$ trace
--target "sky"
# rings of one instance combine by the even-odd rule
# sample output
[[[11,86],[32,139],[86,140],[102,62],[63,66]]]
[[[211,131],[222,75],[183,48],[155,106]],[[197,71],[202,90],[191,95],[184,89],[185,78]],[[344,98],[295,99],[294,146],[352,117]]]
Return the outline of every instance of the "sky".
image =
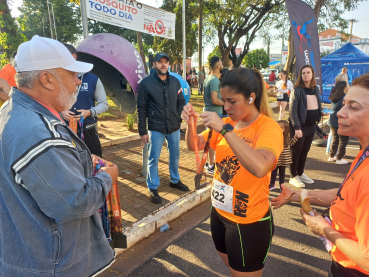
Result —
[[[354,11],[350,12],[346,12],[343,17],[347,19],[356,19],[360,22],[353,24],[353,34],[360,37],[365,38],[369,38],[369,29],[367,26],[369,23],[369,17],[367,16],[367,12],[369,9],[369,1],[363,1],[359,6],[359,8]],[[22,5],[23,0],[9,0],[7,1],[13,5],[9,7],[12,9],[12,16],[15,17],[19,16],[19,12],[17,8]],[[270,48],[270,52],[274,54],[281,54],[282,40],[275,40],[273,44],[271,44]],[[158,7],[162,4],[162,0],[142,0],[138,2],[148,5]],[[259,48],[263,48],[266,49],[266,46],[262,42],[257,40],[250,45],[251,50]],[[206,59],[209,53],[213,50],[215,46],[211,45],[207,45],[204,50],[204,55]],[[287,45],[286,41],[284,45]],[[51,2],[53,0],[48,0]],[[349,32],[349,30],[346,31]]]

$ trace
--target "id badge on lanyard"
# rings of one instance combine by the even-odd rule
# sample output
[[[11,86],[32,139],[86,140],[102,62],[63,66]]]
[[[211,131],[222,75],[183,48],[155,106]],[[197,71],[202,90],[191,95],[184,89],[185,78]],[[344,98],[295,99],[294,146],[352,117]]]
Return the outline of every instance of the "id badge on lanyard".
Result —
[[[284,98],[284,94],[283,93],[279,93],[278,95],[277,93],[277,99],[283,99]]]
[[[214,179],[213,183],[212,190],[211,194],[212,204],[215,208],[222,210],[229,213],[233,213],[233,187],[225,184]]]

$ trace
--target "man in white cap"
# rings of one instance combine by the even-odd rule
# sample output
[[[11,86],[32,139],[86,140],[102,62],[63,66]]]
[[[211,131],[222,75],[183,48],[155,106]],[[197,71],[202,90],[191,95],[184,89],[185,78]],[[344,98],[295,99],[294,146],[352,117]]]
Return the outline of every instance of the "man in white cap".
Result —
[[[70,109],[76,100],[76,88],[81,82],[77,76],[77,72],[89,72],[94,65],[76,61],[65,46],[56,40],[34,36],[31,40],[20,45],[15,60],[17,90],[14,86],[9,94],[10,99],[4,104],[0,112],[0,155],[2,164],[0,168],[0,236],[1,240],[0,263],[0,276],[91,276],[100,272],[109,266],[114,260],[115,254],[104,234],[99,209],[103,204],[110,189],[113,181],[117,179],[118,171],[117,167],[102,167],[97,175],[92,176],[93,167],[98,157],[92,157],[84,144],[68,127],[61,119],[59,112]]]

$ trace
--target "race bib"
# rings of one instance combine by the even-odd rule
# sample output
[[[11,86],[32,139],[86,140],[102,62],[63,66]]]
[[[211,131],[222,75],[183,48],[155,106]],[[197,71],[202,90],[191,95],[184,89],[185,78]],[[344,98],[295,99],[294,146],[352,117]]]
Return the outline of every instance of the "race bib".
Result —
[[[283,99],[284,98],[284,94],[277,94],[277,99]]]
[[[233,213],[233,187],[220,182],[216,180],[214,180],[212,188],[211,198],[212,200],[212,205],[216,208],[224,211],[229,213]]]

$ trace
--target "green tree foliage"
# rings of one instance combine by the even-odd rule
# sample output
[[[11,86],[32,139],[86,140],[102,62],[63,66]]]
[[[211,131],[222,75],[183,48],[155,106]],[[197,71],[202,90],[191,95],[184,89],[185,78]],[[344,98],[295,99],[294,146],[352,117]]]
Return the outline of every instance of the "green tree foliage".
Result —
[[[6,0],[0,0],[0,27],[1,31],[0,36],[0,48],[4,48],[4,54],[0,56],[0,67],[8,63],[13,52],[17,50],[18,46],[22,43],[27,40],[25,36],[18,32],[18,28],[13,17],[11,16],[9,7]]]
[[[65,43],[74,43],[79,39],[79,35],[82,34],[81,23],[81,17],[79,7],[74,3],[72,3],[68,0],[50,0],[50,3],[54,3],[54,9],[57,37],[58,40]],[[21,14],[18,20],[21,26],[22,31],[27,38],[30,39],[35,35],[47,37],[51,37],[48,9],[45,0],[23,0],[23,4],[19,9]],[[52,25],[54,22],[51,16]],[[54,33],[54,24],[52,28]],[[51,12],[51,4],[50,6],[50,14]],[[55,40],[55,33],[54,38]]]
[[[249,47],[256,37],[257,33],[271,14],[278,13],[283,2],[282,0],[234,0],[230,1],[226,0],[208,0],[205,5],[204,14],[204,21],[213,26],[217,31],[219,50],[222,56],[223,65],[228,65],[228,60],[231,59],[234,67],[239,67],[244,57],[249,51]],[[235,50],[238,46],[242,46],[242,50],[240,55],[236,54]]]
[[[164,0],[163,4],[160,8],[167,11],[176,13],[176,23],[175,40],[158,37],[155,37],[153,47],[154,51],[164,52],[168,54],[172,62],[181,64],[183,59],[182,18],[182,1],[177,2],[170,0]],[[198,45],[197,40],[197,26],[196,22],[198,15],[198,1],[194,0],[188,0],[185,2],[186,18],[185,26],[186,32],[186,56],[191,57],[196,50]]]
[[[257,49],[252,51],[245,55],[245,56],[242,63],[247,68],[254,68],[256,65],[256,68],[260,70],[263,68],[267,68],[269,63],[270,59],[265,50],[261,48],[262,49]]]
[[[207,58],[208,65],[210,65],[210,59],[215,56],[221,57],[221,52],[220,54],[219,48],[217,45],[211,53],[210,52]]]

